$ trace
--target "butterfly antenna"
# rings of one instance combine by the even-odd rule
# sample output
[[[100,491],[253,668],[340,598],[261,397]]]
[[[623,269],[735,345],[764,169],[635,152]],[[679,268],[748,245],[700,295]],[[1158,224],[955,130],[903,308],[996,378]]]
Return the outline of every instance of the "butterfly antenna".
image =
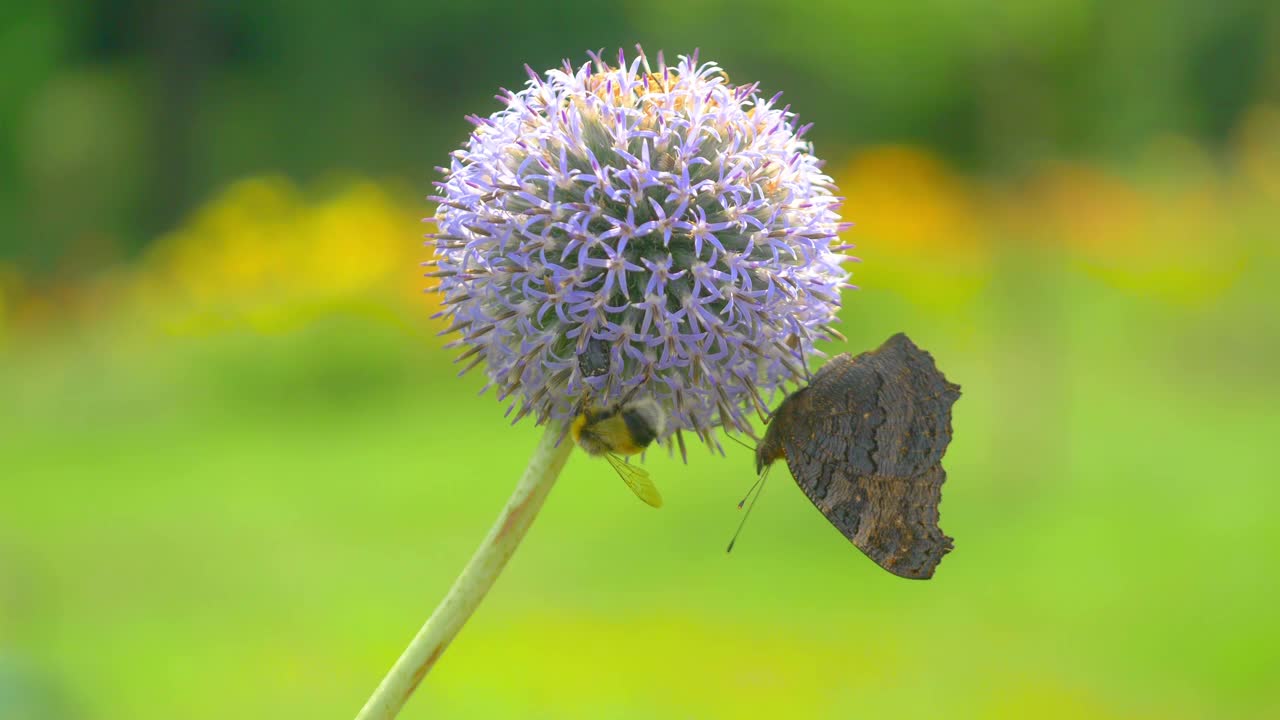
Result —
[[[767,474],[768,467],[766,467],[765,471],[760,474],[757,479],[749,489],[737,506],[740,511],[744,506],[751,495],[761,483]]]
[[[752,451],[753,453],[758,449],[751,445],[731,434],[726,431],[725,436],[732,440],[736,443],[747,449]]]
[[[726,550],[726,553],[731,552],[751,513],[763,490],[764,484],[772,465],[766,467],[757,480],[751,487],[746,495],[738,505],[740,510],[751,495],[752,490],[756,490],[755,494],[747,508],[745,513]]]

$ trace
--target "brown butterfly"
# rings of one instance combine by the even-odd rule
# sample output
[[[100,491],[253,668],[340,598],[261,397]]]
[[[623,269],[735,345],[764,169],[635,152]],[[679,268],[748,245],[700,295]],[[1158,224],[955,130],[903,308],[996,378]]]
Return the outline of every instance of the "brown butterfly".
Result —
[[[843,353],[821,368],[807,385],[787,397],[778,407],[756,452],[757,471],[764,472],[777,458],[784,458],[799,486],[830,523],[883,568],[904,578],[929,579],[944,555],[954,546],[938,525],[941,486],[946,476],[940,462],[952,435],[951,408],[960,395],[960,386],[947,381],[936,367],[932,357],[899,332],[874,351],[854,357]]]

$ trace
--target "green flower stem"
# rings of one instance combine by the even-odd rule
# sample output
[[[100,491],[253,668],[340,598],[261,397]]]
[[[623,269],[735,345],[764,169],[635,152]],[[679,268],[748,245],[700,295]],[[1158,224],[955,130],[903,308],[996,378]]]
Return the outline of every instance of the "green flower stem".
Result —
[[[561,427],[549,424],[519,483],[493,526],[447,594],[384,678],[357,716],[357,720],[388,720],[396,716],[407,700],[478,606],[520,543],[567,460],[574,444],[567,439],[557,445],[563,434]]]

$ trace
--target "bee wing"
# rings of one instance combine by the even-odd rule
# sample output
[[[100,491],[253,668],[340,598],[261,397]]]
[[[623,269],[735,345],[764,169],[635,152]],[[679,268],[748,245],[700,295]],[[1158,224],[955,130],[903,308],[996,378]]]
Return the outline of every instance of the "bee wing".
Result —
[[[651,506],[657,508],[661,507],[663,503],[662,497],[646,471],[639,467],[628,463],[618,455],[613,453],[608,453],[604,456],[623,480],[640,499]]]

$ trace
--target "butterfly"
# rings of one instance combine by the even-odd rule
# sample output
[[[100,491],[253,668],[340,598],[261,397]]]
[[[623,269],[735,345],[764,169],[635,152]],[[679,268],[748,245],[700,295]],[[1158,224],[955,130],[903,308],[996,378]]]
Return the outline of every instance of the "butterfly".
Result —
[[[801,489],[834,527],[884,569],[905,578],[929,579],[944,555],[953,548],[953,540],[939,528],[939,506],[945,473],[940,462],[952,437],[951,408],[960,395],[960,386],[945,380],[930,354],[917,347],[904,333],[889,338],[879,349],[853,357],[847,354],[837,356],[815,373],[808,385],[787,396],[772,415],[765,435],[756,452],[757,470],[763,477],[773,462],[783,457]]]

